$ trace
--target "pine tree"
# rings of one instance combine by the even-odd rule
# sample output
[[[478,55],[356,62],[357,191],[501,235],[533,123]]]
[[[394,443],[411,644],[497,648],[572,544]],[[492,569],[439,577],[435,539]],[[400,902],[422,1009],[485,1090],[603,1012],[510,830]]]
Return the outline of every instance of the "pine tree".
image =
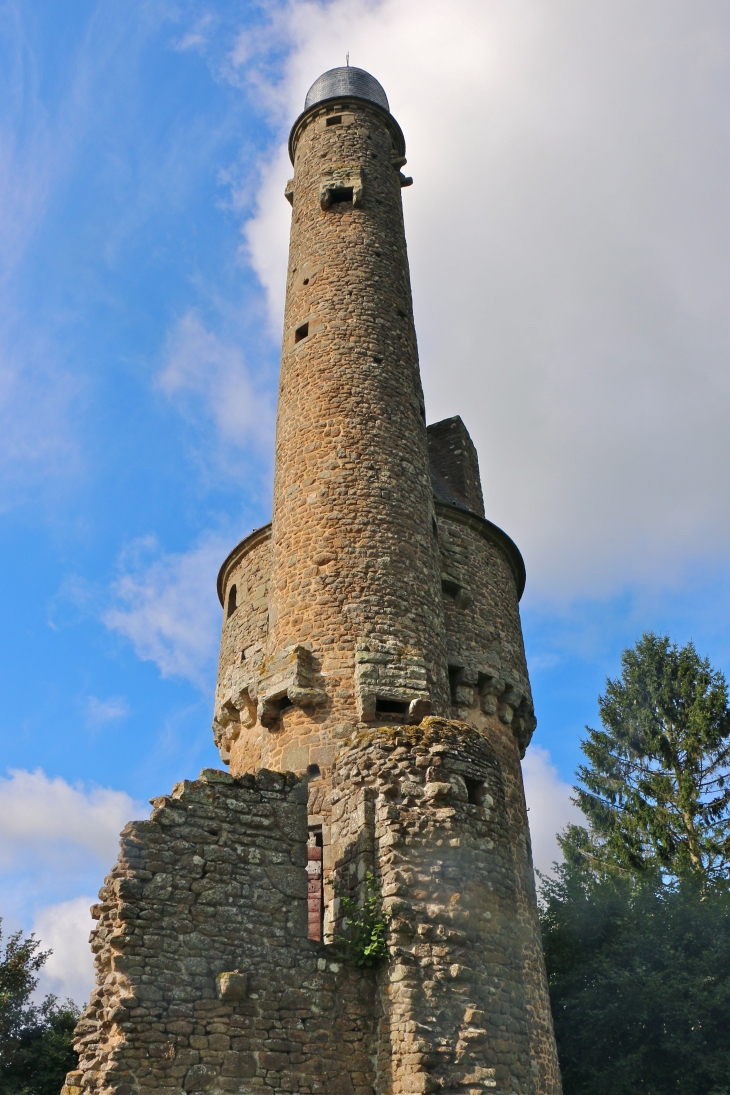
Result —
[[[713,670],[708,660],[700,658],[691,642],[680,649],[667,638],[647,632],[634,647],[623,652],[621,679],[607,681],[605,694],[598,699],[602,730],[590,730],[582,748],[590,764],[578,767],[577,803],[589,821],[590,832],[573,826],[560,837],[567,860],[581,859],[594,870],[609,868],[634,876],[659,870],[668,880],[693,876],[705,887],[728,882],[730,871],[730,715],[727,684],[722,674]]]
[[[577,802],[588,819],[587,827],[571,826],[558,836],[565,858],[552,878],[542,879],[540,912],[544,949],[565,1095],[730,1095],[730,885],[730,718],[726,681],[690,644],[680,649],[667,638],[646,633],[634,647],[623,652],[621,678],[609,681],[599,701],[602,730],[590,730],[582,748],[588,762],[578,768]]]

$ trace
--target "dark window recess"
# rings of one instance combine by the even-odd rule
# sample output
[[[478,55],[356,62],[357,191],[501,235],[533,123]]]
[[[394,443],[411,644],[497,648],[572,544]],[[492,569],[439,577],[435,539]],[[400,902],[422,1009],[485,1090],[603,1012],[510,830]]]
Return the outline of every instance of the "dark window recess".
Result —
[[[342,203],[352,203],[353,199],[353,187],[338,187],[330,190],[330,198],[331,204]]]
[[[486,785],[481,781],[464,777],[467,790],[468,798],[469,803],[479,806],[483,805],[486,794]]]
[[[309,284],[309,279],[308,277],[303,279],[303,284],[305,285]]]
[[[228,597],[227,608],[227,617],[229,617],[233,614],[237,607],[237,594],[236,585],[234,584],[230,589]]]
[[[295,330],[295,343],[299,342],[307,337],[309,333],[309,327],[308,322],[303,324]]]
[[[457,583],[448,579],[443,579],[441,583],[442,593],[448,598],[454,600],[458,595],[462,587]]]
[[[449,682],[452,702],[456,702],[456,690],[460,681],[462,670],[462,666],[449,666],[448,669]]]
[[[308,938],[315,941],[321,941],[323,934],[324,903],[323,898],[323,868],[322,857],[323,841],[321,828],[309,829],[309,836],[307,845],[308,919]]]
[[[438,526],[435,518],[433,516],[432,519],[432,527],[433,535],[438,538]]]
[[[321,774],[319,766],[316,764],[310,764],[307,768],[307,775],[311,778],[316,778]]]
[[[277,701],[276,700],[276,705],[280,713],[292,707],[293,706],[292,702],[286,694]]]
[[[390,714],[405,715],[408,711],[408,702],[386,698],[376,697],[376,714]]]
[[[336,116],[331,116],[326,119],[326,126],[331,126],[338,125],[342,123],[342,115],[334,115]]]
[[[374,363],[379,365],[383,363],[383,358],[379,356],[374,355],[373,357],[373,361]]]
[[[405,312],[398,308],[397,312],[397,316],[402,319],[406,319],[407,318]]]
[[[242,650],[241,655],[241,659],[240,659],[242,663],[246,660],[246,654],[245,650]]]

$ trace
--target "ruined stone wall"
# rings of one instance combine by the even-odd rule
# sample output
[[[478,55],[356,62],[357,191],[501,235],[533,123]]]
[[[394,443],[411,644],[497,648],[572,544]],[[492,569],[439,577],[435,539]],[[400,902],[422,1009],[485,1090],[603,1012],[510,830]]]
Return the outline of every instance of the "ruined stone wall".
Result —
[[[306,877],[307,850],[306,782],[264,770],[236,782],[224,772],[205,770],[198,781],[179,784],[170,795],[156,800],[150,822],[132,822],[123,830],[120,855],[91,913],[99,922],[92,936],[97,976],[90,1003],[77,1028],[80,1069],[68,1075],[63,1095],[157,1095],[161,1092],[264,1092],[272,1089],[316,1095],[372,1095],[372,1067],[368,1054],[373,1028],[374,981],[307,940]]]
[[[237,779],[210,769],[156,801],[151,821],[131,823],[123,832],[121,856],[101,891],[92,943],[96,956],[97,986],[77,1029],[81,1068],[68,1076],[64,1095],[151,1095],[160,1091],[250,1094],[272,1088],[317,1095],[426,1095],[438,1090],[466,1095],[559,1095],[560,1085],[548,1013],[538,1015],[527,959],[535,908],[525,910],[522,886],[525,846],[514,840],[510,779],[488,737],[463,724],[430,717],[421,725],[355,733],[333,768],[324,851],[329,931],[346,931],[337,893],[360,895],[368,870],[376,876],[392,921],[386,960],[372,971],[344,960],[336,946],[307,939],[307,781],[265,770]]]

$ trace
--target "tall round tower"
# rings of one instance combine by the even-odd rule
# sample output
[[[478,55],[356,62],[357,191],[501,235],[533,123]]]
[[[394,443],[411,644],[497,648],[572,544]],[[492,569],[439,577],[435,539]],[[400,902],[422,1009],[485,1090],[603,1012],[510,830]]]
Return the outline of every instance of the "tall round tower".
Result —
[[[273,519],[271,527],[238,546],[221,572],[229,632],[219,698],[219,736],[228,740],[233,773],[263,763],[295,770],[331,765],[338,742],[372,719],[418,722],[428,713],[448,714],[450,705],[439,550],[401,201],[406,144],[380,84],[365,71],[349,67],[330,71],[314,83],[289,138],[294,174],[286,189],[292,216],[277,423]],[[265,555],[266,594],[241,613],[251,585],[249,572]]]
[[[78,1030],[81,1068],[69,1073],[63,1095],[158,1095],[159,1091],[247,1094],[267,1090],[335,1095],[560,1095],[561,1085],[542,952],[520,761],[535,725],[518,610],[525,574],[520,552],[485,515],[476,451],[459,416],[425,427],[402,214],[404,139],[381,86],[367,73],[350,67],[326,73],[315,82],[289,138],[294,174],[285,191],[293,209],[277,426],[273,521],[241,541],[224,562],[217,581],[224,616],[213,734],[231,774],[211,769],[156,799],[151,819],[124,828],[120,856],[92,909],[98,982]],[[342,948],[353,906],[376,897],[388,929],[364,953],[356,932]]]

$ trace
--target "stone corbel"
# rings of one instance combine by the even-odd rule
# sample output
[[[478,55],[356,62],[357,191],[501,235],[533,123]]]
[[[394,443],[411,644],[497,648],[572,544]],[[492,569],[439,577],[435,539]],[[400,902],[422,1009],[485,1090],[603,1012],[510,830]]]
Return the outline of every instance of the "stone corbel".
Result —
[[[290,179],[287,183],[285,188],[284,195],[288,202],[293,206],[294,190],[294,179]]]
[[[256,718],[254,701],[251,696],[251,686],[245,686],[239,690],[237,694],[226,699],[217,711],[212,724],[214,740],[224,763],[230,763],[230,751],[233,743],[239,737],[242,728],[249,728],[255,724]]]
[[[265,726],[270,726],[280,718],[285,699],[290,704],[302,707],[316,707],[327,702],[327,693],[323,690],[314,687],[314,669],[311,651],[299,644],[284,649],[279,655],[270,660],[259,682],[257,716],[260,723]]]
[[[409,186],[413,184],[413,178],[404,175],[404,173],[399,169],[406,165],[407,161],[406,157],[401,155],[394,155],[391,161],[394,169],[398,171],[400,184],[401,188]]]

